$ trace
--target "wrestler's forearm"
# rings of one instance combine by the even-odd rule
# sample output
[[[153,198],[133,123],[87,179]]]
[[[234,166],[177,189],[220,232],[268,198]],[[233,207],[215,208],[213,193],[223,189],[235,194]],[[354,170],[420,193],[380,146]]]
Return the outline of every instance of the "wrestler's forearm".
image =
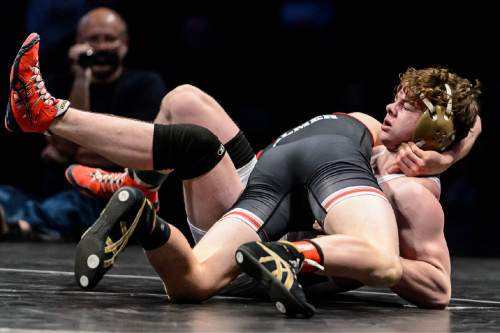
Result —
[[[451,149],[443,153],[443,155],[447,155],[452,158],[453,163],[463,158],[469,153],[482,130],[482,126],[480,117],[478,116],[474,125],[469,132],[467,136],[459,142],[454,145]]]
[[[154,126],[153,124],[109,115],[93,113],[70,108],[64,115],[54,121],[50,127],[51,132],[99,154],[117,164],[126,167],[150,170],[153,166],[152,150]]]
[[[403,267],[403,275],[401,280],[391,289],[401,297],[415,304],[420,307],[441,309],[446,307],[449,302],[451,295],[451,286],[450,275],[443,270],[423,261],[410,260],[401,258],[401,262]]]

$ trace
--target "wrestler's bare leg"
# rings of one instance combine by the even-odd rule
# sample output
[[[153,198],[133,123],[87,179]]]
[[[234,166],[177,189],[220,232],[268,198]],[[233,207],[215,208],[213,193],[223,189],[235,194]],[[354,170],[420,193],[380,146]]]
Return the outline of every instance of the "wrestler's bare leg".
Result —
[[[154,125],[150,123],[143,122],[131,119],[114,116],[83,111],[74,108],[70,108],[63,117],[56,118],[49,128],[52,133],[75,143],[93,151],[105,157],[119,165],[132,168],[137,168],[149,170],[153,169],[153,156],[152,152]]]
[[[231,161],[224,157],[223,166],[219,171],[211,172],[203,176],[183,181],[186,212],[190,223],[202,230],[208,230],[234,203],[243,189],[241,182]],[[160,111],[155,119],[155,123],[165,124],[186,123],[202,126],[207,128],[218,137],[223,144],[235,137],[239,129],[217,101],[201,90],[191,85],[182,85],[169,92],[162,101]]]
[[[145,253],[164,283],[170,297],[175,301],[201,301],[214,295],[238,275],[238,271],[234,255],[237,248],[244,243],[259,240],[258,235],[245,225],[229,218],[223,218],[212,226],[208,232],[195,247],[193,251],[181,233],[173,227],[170,239],[163,247]]]
[[[173,229],[171,239],[168,243],[156,250],[146,252],[147,257],[164,282],[172,300],[203,300],[213,295],[233,279],[238,273],[234,257],[235,251],[242,243],[259,239],[257,234],[244,225],[225,219],[213,226],[208,233],[196,246],[192,253],[187,242],[177,229]],[[231,161],[227,155],[209,173],[196,178],[183,181],[186,209],[189,219],[199,228],[207,230],[232,206],[243,189],[241,182]],[[189,123],[207,127],[217,136],[222,143],[226,143],[238,133],[239,129],[216,101],[201,90],[192,86],[184,85],[173,90],[163,99],[160,111],[155,121],[162,124]]]
[[[227,218],[215,224],[195,247],[191,254],[188,243],[180,237],[179,232],[173,230],[172,239],[164,246],[153,251],[146,252],[147,257],[166,285],[169,295],[174,300],[203,300],[213,295],[237,276],[238,272],[234,257],[235,251],[242,243],[259,239],[257,234],[241,223],[235,223]],[[207,230],[232,206],[243,189],[241,182],[231,161],[227,156],[211,171],[197,178],[183,181],[186,210],[190,221],[199,228]],[[239,129],[215,100],[197,88],[185,84],[173,90],[165,97],[155,122],[166,124],[179,123],[191,123],[209,128],[219,139],[222,143],[226,143],[238,133]]]
[[[186,123],[193,124],[205,127],[211,130],[219,139],[224,145],[238,133],[239,129],[222,107],[216,100],[200,89],[191,85],[181,85],[169,92],[162,101],[160,109],[154,123],[165,124]]]
[[[360,195],[341,201],[329,210],[325,220],[325,230],[328,235],[312,240],[322,248],[324,256],[325,275],[342,277],[355,279],[368,286],[381,287],[391,286],[397,283],[401,277],[402,271],[399,256],[397,225],[393,211],[388,201],[377,196],[365,195]]]

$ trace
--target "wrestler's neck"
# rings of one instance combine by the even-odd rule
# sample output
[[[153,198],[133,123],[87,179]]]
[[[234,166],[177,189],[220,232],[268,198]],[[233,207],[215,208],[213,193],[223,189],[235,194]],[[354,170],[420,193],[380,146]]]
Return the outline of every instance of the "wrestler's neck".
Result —
[[[389,172],[390,167],[396,163],[396,154],[388,151],[386,147],[382,145],[377,146],[373,147],[372,154],[372,160],[371,162],[374,173],[376,177],[381,177],[395,172]]]

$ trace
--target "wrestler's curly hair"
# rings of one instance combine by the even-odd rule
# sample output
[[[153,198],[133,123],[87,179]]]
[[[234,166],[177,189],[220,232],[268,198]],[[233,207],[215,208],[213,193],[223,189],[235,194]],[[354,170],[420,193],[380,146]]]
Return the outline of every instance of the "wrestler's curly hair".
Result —
[[[435,105],[441,105],[446,107],[448,100],[448,96],[446,92],[445,83],[447,83],[451,89],[452,93],[452,103],[453,121],[456,134],[456,141],[460,140],[466,136],[474,124],[480,109],[478,97],[481,94],[480,83],[477,79],[472,83],[467,79],[461,77],[445,68],[438,67],[432,68],[419,69],[409,68],[405,73],[400,75],[400,83],[396,88],[396,92],[402,89],[407,94],[407,98],[419,104],[423,98],[426,98]]]

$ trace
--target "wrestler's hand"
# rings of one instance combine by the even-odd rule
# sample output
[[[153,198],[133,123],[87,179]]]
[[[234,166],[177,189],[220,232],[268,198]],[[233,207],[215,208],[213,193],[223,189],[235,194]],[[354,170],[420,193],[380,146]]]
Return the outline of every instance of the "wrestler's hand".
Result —
[[[388,173],[395,173],[402,172],[407,176],[416,177],[414,176],[436,175],[442,173],[452,165],[453,161],[452,157],[438,153],[439,152],[428,150],[422,150],[414,142],[410,142],[406,143],[402,143],[399,147],[396,157],[396,163],[388,169]]]

